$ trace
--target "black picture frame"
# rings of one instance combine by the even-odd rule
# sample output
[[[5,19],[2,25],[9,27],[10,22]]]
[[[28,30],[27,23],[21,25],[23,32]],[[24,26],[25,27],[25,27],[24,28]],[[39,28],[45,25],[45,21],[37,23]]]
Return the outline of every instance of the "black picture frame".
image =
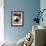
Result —
[[[20,27],[24,25],[24,11],[11,11],[11,26],[18,27]]]

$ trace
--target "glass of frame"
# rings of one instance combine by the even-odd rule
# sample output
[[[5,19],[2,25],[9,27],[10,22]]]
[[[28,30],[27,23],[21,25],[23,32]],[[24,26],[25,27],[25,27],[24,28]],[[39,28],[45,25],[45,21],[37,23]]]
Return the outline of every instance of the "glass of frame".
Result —
[[[24,12],[22,11],[11,11],[11,26],[23,26],[24,24]]]

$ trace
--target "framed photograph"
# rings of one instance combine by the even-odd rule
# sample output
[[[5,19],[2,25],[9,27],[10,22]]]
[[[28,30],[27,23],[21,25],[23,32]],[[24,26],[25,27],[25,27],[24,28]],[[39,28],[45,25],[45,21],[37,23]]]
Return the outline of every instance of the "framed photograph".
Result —
[[[24,12],[22,11],[11,11],[11,26],[23,26],[24,24]]]

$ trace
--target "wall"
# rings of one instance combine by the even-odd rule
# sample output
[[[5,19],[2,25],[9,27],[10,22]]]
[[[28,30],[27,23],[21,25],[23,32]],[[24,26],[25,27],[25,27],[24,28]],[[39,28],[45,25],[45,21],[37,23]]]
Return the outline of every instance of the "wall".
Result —
[[[36,24],[34,23],[36,22],[33,22],[34,17],[38,16],[34,13],[37,12],[40,10],[40,0],[4,0],[4,39],[8,41],[15,41],[15,42],[19,40],[20,38],[24,37],[27,33],[31,31],[32,25]],[[13,11],[17,10],[21,10],[24,11],[24,26],[22,27],[11,27],[11,11],[15,10]]]

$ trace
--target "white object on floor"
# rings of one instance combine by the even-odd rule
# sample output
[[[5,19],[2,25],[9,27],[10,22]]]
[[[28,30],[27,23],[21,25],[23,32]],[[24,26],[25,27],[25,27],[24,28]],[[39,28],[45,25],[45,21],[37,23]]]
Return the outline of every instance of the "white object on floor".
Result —
[[[17,42],[17,46],[23,46],[23,43],[25,39],[25,38],[26,37],[22,38]]]
[[[30,31],[24,38],[20,39],[17,43],[18,46],[30,46],[33,41],[33,36]]]

